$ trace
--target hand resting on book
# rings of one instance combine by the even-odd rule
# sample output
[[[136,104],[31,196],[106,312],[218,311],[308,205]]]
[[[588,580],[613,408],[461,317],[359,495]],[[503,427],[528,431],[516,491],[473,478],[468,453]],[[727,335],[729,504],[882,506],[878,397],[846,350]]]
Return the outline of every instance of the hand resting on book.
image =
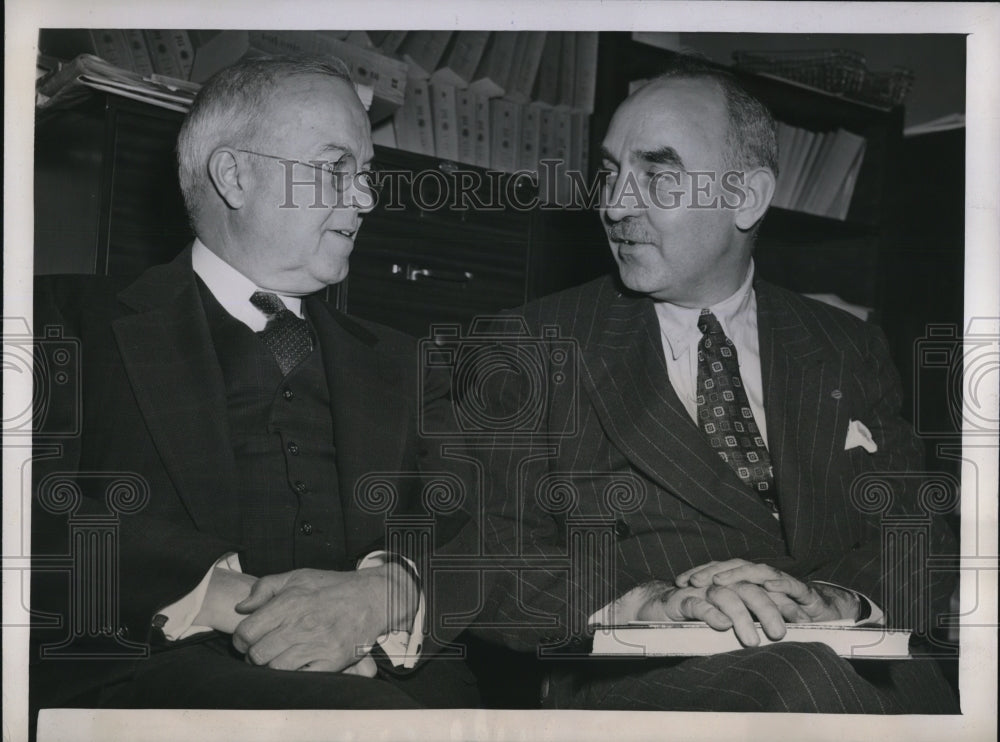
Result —
[[[629,600],[622,600],[622,608],[628,603],[634,612],[630,619],[645,621],[672,621],[699,620],[720,631],[732,629],[744,646],[758,646],[759,638],[754,623],[756,619],[768,639],[777,640],[785,637],[785,623],[806,623],[857,618],[859,599],[853,593],[827,584],[805,583],[768,565],[751,563],[744,560],[730,560],[725,562],[711,562],[678,575],[673,585],[663,582],[650,582],[636,588]]]

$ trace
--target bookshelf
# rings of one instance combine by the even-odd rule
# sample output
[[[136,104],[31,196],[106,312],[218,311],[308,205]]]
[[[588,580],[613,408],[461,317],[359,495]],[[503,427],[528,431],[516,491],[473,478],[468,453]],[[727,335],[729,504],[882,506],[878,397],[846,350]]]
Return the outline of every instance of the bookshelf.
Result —
[[[746,86],[768,104],[780,122],[819,133],[843,129],[865,139],[865,152],[845,220],[772,207],[762,226],[755,255],[762,276],[803,293],[832,293],[849,302],[874,308],[879,317],[885,300],[886,250],[900,240],[902,213],[897,177],[901,155],[902,107],[889,110],[847,100],[777,78],[736,71]],[[73,204],[70,215],[42,214],[37,226],[41,233],[85,242],[71,251],[61,248],[40,263],[74,269],[92,265],[91,270],[130,271],[148,258],[128,253],[139,248],[128,240],[148,240],[159,258],[189,235],[177,195],[160,192],[173,167],[165,152],[179,116],[150,114],[151,106],[125,106],[117,96],[105,96],[103,112],[79,108],[59,112],[52,123],[39,126],[37,157],[42,175],[39,196],[68,188],[64,163],[54,158],[73,144],[113,154],[99,167],[80,153],[69,158],[69,165],[83,170],[81,182],[100,183]],[[520,291],[496,291],[496,308],[592,278],[612,268],[600,223],[593,214],[570,207],[524,218],[513,209],[496,218],[509,229],[503,249],[517,251],[515,236],[531,246],[518,258],[523,264]],[[627,95],[630,81],[655,76],[673,53],[634,41],[627,32],[602,32],[596,37],[597,59],[593,72],[592,96],[580,111],[589,126],[582,149],[596,152],[616,107]],[[540,61],[528,102],[515,105],[569,120],[567,81],[560,80],[567,37],[572,37],[579,61],[582,36],[550,31],[538,53]],[[473,58],[487,59],[501,34],[493,33],[488,40],[468,34],[458,48],[459,34],[438,41],[448,73],[422,82],[423,89],[440,87],[442,80],[487,74]],[[378,52],[397,44],[396,58],[433,52],[397,33],[330,34],[336,44],[379,42]],[[352,294],[355,306],[365,305],[364,291],[388,291],[382,271],[366,264],[359,249]],[[382,146],[380,157],[391,165],[401,158],[408,167],[435,167],[464,158],[443,157],[430,146],[421,156]],[[374,256],[404,241],[390,230],[382,235],[379,215],[373,215],[358,244]],[[156,178],[140,179],[129,164],[144,159],[129,147],[157,154]],[[480,239],[467,213],[453,216],[462,230],[449,237],[448,245],[461,238]],[[215,35],[190,30],[197,65],[199,48],[220,41]],[[443,293],[456,291],[455,282],[430,278],[409,282],[435,286]],[[112,193],[118,194],[97,222],[87,204],[96,199],[105,207]],[[156,223],[154,231],[138,225],[127,235],[116,228],[123,218],[139,224]],[[243,40],[247,43],[280,43],[262,31]],[[536,146],[541,157],[555,144],[542,135]],[[437,217],[426,217],[411,226],[434,228]],[[66,230],[74,218],[77,224],[89,224],[87,232]],[[444,32],[422,32],[426,43]],[[584,167],[590,176],[596,168],[592,157]],[[398,253],[389,265],[407,266]],[[510,161],[525,166],[521,153]],[[407,104],[403,103],[394,116],[398,121]],[[498,165],[489,157],[478,166]],[[544,202],[547,183],[538,184]],[[318,43],[314,34],[300,43]],[[390,226],[401,217],[393,214],[386,223]],[[61,46],[64,57],[73,50]],[[386,96],[396,95],[389,85]]]

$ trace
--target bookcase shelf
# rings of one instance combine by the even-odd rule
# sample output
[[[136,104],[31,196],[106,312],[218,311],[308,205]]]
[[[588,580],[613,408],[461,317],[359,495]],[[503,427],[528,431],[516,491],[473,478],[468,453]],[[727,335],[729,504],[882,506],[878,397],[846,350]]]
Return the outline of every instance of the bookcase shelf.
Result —
[[[36,200],[39,269],[132,272],[165,258],[190,236],[174,179],[172,147],[180,116],[112,96],[94,96],[93,101],[70,110],[51,112],[38,122]],[[813,293],[832,293],[852,302],[882,310],[886,269],[882,256],[899,242],[903,209],[899,181],[903,111],[901,107],[886,111],[779,79],[736,70],[736,74],[785,124],[817,131],[847,130],[866,138],[865,156],[845,221],[774,207],[766,217],[757,242],[757,258],[762,276],[793,289]],[[355,307],[365,306],[365,281],[371,280],[372,299],[389,286],[383,273],[396,265],[403,272],[417,263],[389,253],[403,249],[409,237],[426,231],[453,246],[466,239],[475,251],[485,235],[519,254],[520,274],[506,274],[505,288],[494,296],[496,308],[590,279],[613,268],[599,220],[593,212],[569,209],[530,215],[514,209],[489,212],[405,212],[401,214],[373,214],[361,235],[352,298]],[[596,153],[615,109],[627,95],[630,81],[656,76],[674,53],[635,42],[625,31],[599,33],[594,108],[590,123],[589,150]],[[379,158],[386,164],[414,168],[439,167],[440,159],[380,148]],[[361,255],[388,261],[384,267],[369,266]],[[465,296],[483,298],[495,291],[465,291]],[[459,288],[442,280],[439,291],[455,293]],[[442,252],[434,261],[440,272],[448,261]],[[479,275],[491,275],[491,268],[480,266]],[[590,157],[590,174],[596,170],[596,158]],[[384,321],[389,313],[380,309],[377,317]]]

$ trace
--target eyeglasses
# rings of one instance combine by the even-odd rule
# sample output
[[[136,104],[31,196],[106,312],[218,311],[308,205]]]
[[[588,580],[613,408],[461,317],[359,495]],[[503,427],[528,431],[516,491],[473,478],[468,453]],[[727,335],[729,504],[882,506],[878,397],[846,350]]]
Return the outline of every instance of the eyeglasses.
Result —
[[[310,162],[243,149],[236,149],[240,152],[270,159],[285,163],[299,164],[329,174],[333,189],[339,194],[345,193],[349,185],[353,184],[360,189],[365,190],[377,196],[379,188],[378,176],[374,170],[363,170],[359,171],[353,166],[354,158],[349,156],[335,162],[315,160]]]

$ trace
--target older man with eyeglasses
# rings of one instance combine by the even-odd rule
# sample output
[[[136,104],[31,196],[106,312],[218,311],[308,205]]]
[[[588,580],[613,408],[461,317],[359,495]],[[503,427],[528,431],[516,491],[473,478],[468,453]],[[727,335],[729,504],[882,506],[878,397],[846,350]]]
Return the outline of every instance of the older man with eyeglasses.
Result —
[[[426,705],[475,706],[475,688],[461,662],[420,663],[424,604],[415,555],[385,551],[385,519],[358,499],[359,481],[377,471],[397,494],[399,510],[419,510],[423,473],[434,468],[416,433],[419,404],[440,405],[445,389],[418,389],[413,342],[395,331],[342,315],[314,294],[346,278],[355,237],[374,203],[368,171],[374,154],[369,121],[345,67],[337,60],[275,58],[244,61],[219,73],[203,87],[183,125],[177,147],[181,188],[197,239],[170,264],[155,267],[118,292],[109,279],[58,278],[40,281],[36,294],[36,324],[59,327],[82,346],[82,432],[50,466],[36,466],[36,483],[54,469],[85,483],[93,472],[133,472],[143,480],[150,496],[143,509],[120,519],[117,639],[88,657],[60,662],[41,660],[32,669],[32,706],[92,704],[131,707],[302,708],[414,708]],[[66,522],[39,507],[35,519],[35,554],[67,553]],[[75,621],[65,586],[42,572],[33,584],[34,607]],[[130,642],[153,646],[147,659],[129,659],[114,649]],[[104,503],[83,485],[81,512],[99,512]],[[435,523],[445,539],[465,518],[459,512]],[[35,642],[50,645],[62,635],[59,629],[35,632]]]

